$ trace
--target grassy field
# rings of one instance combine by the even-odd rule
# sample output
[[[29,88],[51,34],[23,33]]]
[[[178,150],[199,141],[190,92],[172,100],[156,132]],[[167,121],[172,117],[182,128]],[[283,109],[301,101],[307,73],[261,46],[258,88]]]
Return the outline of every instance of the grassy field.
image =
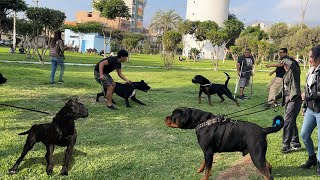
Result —
[[[261,71],[257,72],[254,77],[254,92],[249,100],[241,101],[241,107],[237,107],[231,100],[227,99],[224,103],[219,103],[218,96],[213,96],[213,106],[209,106],[205,97],[202,104],[197,103],[198,86],[192,84],[191,79],[197,74],[201,74],[216,83],[224,83],[226,78],[223,73],[223,69],[230,74],[229,88],[234,91],[236,72],[228,69],[234,68],[234,63],[230,60],[220,66],[222,70],[214,71],[210,69],[211,65],[210,61],[203,61],[195,63],[176,62],[173,69],[137,67],[131,66],[147,66],[162,67],[163,63],[158,56],[140,55],[133,55],[130,63],[124,63],[123,73],[133,81],[145,80],[152,88],[148,93],[137,92],[137,98],[146,103],[148,106],[141,106],[131,101],[132,108],[126,108],[124,100],[114,95],[119,111],[111,111],[106,109],[103,103],[95,103],[95,94],[100,91],[100,87],[93,78],[93,67],[77,66],[66,66],[64,84],[58,84],[54,87],[50,87],[49,81],[50,65],[35,65],[15,63],[0,63],[0,72],[6,76],[9,82],[0,86],[0,102],[13,105],[50,112],[51,116],[5,107],[0,107],[0,175],[1,179],[61,179],[59,175],[63,161],[64,148],[56,147],[54,154],[54,176],[47,176],[45,172],[45,146],[39,143],[29,153],[19,167],[19,173],[11,176],[7,175],[7,171],[19,157],[26,138],[17,134],[30,128],[32,124],[50,122],[53,116],[64,104],[69,98],[78,97],[89,110],[89,117],[76,122],[78,137],[76,149],[69,174],[65,179],[157,179],[175,179],[192,180],[201,178],[203,174],[197,174],[196,170],[204,158],[198,144],[194,130],[184,130],[167,128],[164,124],[164,118],[176,108],[181,106],[197,108],[217,114],[225,114],[249,107],[267,100],[267,84],[271,78],[267,72]],[[273,167],[273,174],[276,179],[318,179],[313,168],[309,170],[302,170],[298,168],[306,160],[307,156],[305,149],[301,151],[287,154],[280,153],[282,132],[268,135],[268,144],[267,159]],[[242,158],[241,153],[216,153],[211,179],[215,179],[221,173],[227,170]],[[253,122],[265,127],[270,126],[272,118],[278,114],[283,114],[283,109],[276,111],[271,110],[256,114],[242,117],[237,119]],[[67,53],[65,62],[84,63],[97,63],[102,57],[90,55],[81,55],[74,53]],[[0,48],[0,60],[7,60],[18,61],[25,60],[24,55],[12,55],[7,53],[7,49]],[[248,179],[263,179],[260,175],[253,173]],[[297,123],[300,130],[302,123],[302,116],[298,117]],[[116,81],[123,82],[113,73],[112,75]],[[259,110],[263,107],[256,107],[253,111]],[[305,70],[300,77],[305,78]],[[235,174],[234,179],[240,178]],[[249,89],[245,90],[249,96]],[[316,132],[312,138],[316,139]]]

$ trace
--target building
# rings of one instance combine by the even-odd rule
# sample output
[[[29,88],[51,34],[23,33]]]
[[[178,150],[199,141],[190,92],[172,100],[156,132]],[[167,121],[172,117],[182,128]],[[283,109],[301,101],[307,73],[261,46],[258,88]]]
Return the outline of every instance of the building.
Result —
[[[205,21],[210,20],[215,22],[221,27],[223,26],[223,22],[228,19],[228,16],[230,0],[188,0],[187,3],[186,19],[188,20],[195,21]],[[188,57],[188,54],[191,49],[192,48],[196,48],[200,50],[198,45],[193,39],[191,35],[185,35],[183,39],[184,47],[183,55]],[[211,55],[214,50],[215,49],[210,42],[201,42],[204,44],[201,50],[201,53],[204,58],[209,59],[211,58]],[[222,52],[218,54],[223,54],[223,51]],[[220,47],[215,47],[215,48],[219,48]],[[223,49],[225,48],[221,48],[219,49]],[[217,56],[220,57],[220,55]]]
[[[101,22],[106,24],[110,26],[111,27],[125,31],[136,32],[143,32],[143,21],[144,9],[147,3],[147,0],[124,0],[124,1],[130,10],[130,13],[131,17],[128,21],[126,18],[118,18],[115,20],[111,20],[106,18],[100,17],[100,12],[95,10],[93,7],[91,12],[84,11],[81,11],[76,13],[76,22],[79,23],[93,21]]]

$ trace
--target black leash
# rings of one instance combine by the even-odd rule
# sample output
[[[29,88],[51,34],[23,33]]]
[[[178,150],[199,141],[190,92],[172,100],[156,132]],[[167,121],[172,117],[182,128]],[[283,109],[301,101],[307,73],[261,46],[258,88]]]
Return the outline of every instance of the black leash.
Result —
[[[227,116],[238,113],[239,112],[240,112],[251,109],[264,104],[268,104],[267,103],[272,101],[271,99],[270,101],[264,102],[258,104],[245,109],[240,110],[227,114],[223,115],[226,116]],[[269,107],[268,109],[270,109]]]
[[[42,111],[40,111],[32,109],[21,107],[10,105],[5,104],[1,103],[0,104],[0,105],[9,107],[13,107],[14,108],[26,110],[36,112],[45,114],[50,115],[50,113]]]

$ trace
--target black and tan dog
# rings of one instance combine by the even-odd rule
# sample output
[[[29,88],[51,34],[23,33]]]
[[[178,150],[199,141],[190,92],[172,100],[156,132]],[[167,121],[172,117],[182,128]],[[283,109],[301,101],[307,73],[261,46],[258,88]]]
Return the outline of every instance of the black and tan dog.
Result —
[[[116,82],[116,86],[114,92],[115,93],[119,96],[125,99],[125,102],[127,107],[131,107],[129,103],[129,98],[137,103],[143,105],[147,105],[136,98],[136,89],[141,91],[146,92],[149,90],[150,90],[150,86],[143,80],[139,81],[141,82],[133,82],[130,84],[123,84]],[[102,92],[100,93],[98,93],[96,97],[96,102],[99,102],[99,97],[104,96],[104,93]],[[114,100],[112,100],[113,102],[114,104]],[[106,93],[106,88],[105,91]]]
[[[191,108],[177,108],[172,113],[172,115],[166,117],[165,122],[166,126],[174,128],[189,129],[196,129],[196,131],[198,142],[204,154],[204,161],[198,170],[198,173],[205,171],[205,174],[202,180],[207,180],[211,174],[212,163],[214,154],[220,152],[233,152],[237,151],[242,152],[244,156],[249,153],[254,164],[261,173],[262,173],[266,180],[272,179],[271,172],[271,166],[266,159],[267,143],[266,138],[267,134],[277,132],[283,127],[284,121],[282,116],[276,116],[273,120],[272,127],[263,128],[253,123],[227,119],[214,115],[211,113]]]
[[[3,77],[3,76],[0,72],[0,84],[2,84],[6,83],[7,79]]]
[[[74,120],[76,120],[79,118],[84,118],[88,116],[88,111],[83,104],[76,99],[74,100],[70,99],[60,111],[56,115],[51,123],[33,125],[28,131],[20,133],[19,135],[24,135],[28,134],[26,142],[24,146],[22,154],[11,169],[9,169],[9,174],[15,174],[19,165],[28,152],[28,151],[32,149],[35,143],[42,142],[46,147],[47,152],[45,156],[47,163],[46,171],[49,175],[53,173],[53,153],[55,145],[67,147],[65,154],[63,166],[61,171],[61,175],[68,175],[69,162],[70,162],[73,152],[77,137],[77,133]]]
[[[224,94],[225,95],[236,103],[237,106],[239,106],[239,104],[235,98],[232,95],[231,91],[227,87],[230,77],[226,72],[227,79],[225,82],[225,84],[215,84],[211,83],[208,79],[200,75],[196,75],[192,80],[192,83],[199,84],[200,84],[200,88],[198,97],[199,101],[200,104],[201,102],[201,96],[203,91],[206,95],[207,95],[209,103],[209,105],[212,105],[211,100],[211,95],[213,94],[217,94],[220,98],[222,103],[225,100],[222,95]]]

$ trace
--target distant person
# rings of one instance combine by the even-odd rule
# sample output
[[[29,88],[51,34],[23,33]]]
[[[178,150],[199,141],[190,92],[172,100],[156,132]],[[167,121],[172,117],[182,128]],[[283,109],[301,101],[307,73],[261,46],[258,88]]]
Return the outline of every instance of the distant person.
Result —
[[[304,117],[303,124],[301,130],[301,136],[306,148],[309,157],[306,163],[301,166],[301,168],[306,169],[310,168],[312,166],[317,166],[316,171],[318,176],[320,173],[320,87],[319,89],[320,83],[320,45],[317,45],[310,50],[309,55],[309,62],[311,66],[307,74],[306,79],[304,97],[303,110],[302,110]],[[318,150],[318,156],[315,151],[315,147],[311,135],[313,131],[317,126],[317,140],[316,145]]]
[[[9,51],[12,55],[13,54],[15,53],[15,49],[13,45],[11,45]]]
[[[249,97],[244,95],[244,90],[246,86],[249,86],[251,77],[253,74],[254,59],[252,55],[251,54],[251,49],[247,48],[244,50],[244,54],[238,57],[237,66],[237,72],[240,78],[239,81],[239,89],[240,87],[239,98],[240,100],[244,100]]]
[[[23,43],[19,49],[19,54],[25,54],[25,50],[23,45]]]
[[[104,59],[97,63],[94,69],[94,73],[95,79],[99,84],[103,86],[103,92],[107,99],[107,108],[113,110],[119,110],[113,105],[112,100],[112,96],[116,85],[112,78],[109,74],[113,71],[116,70],[119,77],[131,85],[131,81],[125,77],[122,73],[121,67],[121,63],[125,62],[127,60],[128,56],[128,52],[124,50],[120,50],[117,54],[117,56],[110,56]]]
[[[300,67],[297,61],[292,58],[288,56],[288,52],[287,48],[281,48],[279,51],[280,60],[283,65],[286,72],[283,78],[283,82],[281,90],[276,96],[273,100],[274,102],[278,99],[282,98],[282,104],[285,110],[284,122],[282,144],[282,152],[287,153],[294,150],[301,150],[301,143],[300,145],[298,130],[296,122],[297,117],[300,111],[302,102],[300,86]]]
[[[61,67],[60,72],[59,80],[58,83],[64,83],[63,78],[65,67],[64,61],[65,57],[64,54],[65,46],[64,48],[64,43],[61,37],[61,31],[57,30],[59,31],[55,31],[53,39],[50,46],[51,67],[50,81],[52,86],[54,86],[55,82],[54,80],[55,76],[55,73],[58,65]]]
[[[271,107],[272,103],[272,98],[274,98],[277,94],[281,88],[282,86],[283,77],[286,72],[283,66],[284,65],[280,63],[277,63],[273,64],[267,64],[266,67],[268,68],[272,67],[276,67],[277,68],[268,74],[271,76],[275,73],[276,73],[275,77],[272,79],[268,85],[269,96],[268,97],[268,102],[266,106],[267,108]]]

